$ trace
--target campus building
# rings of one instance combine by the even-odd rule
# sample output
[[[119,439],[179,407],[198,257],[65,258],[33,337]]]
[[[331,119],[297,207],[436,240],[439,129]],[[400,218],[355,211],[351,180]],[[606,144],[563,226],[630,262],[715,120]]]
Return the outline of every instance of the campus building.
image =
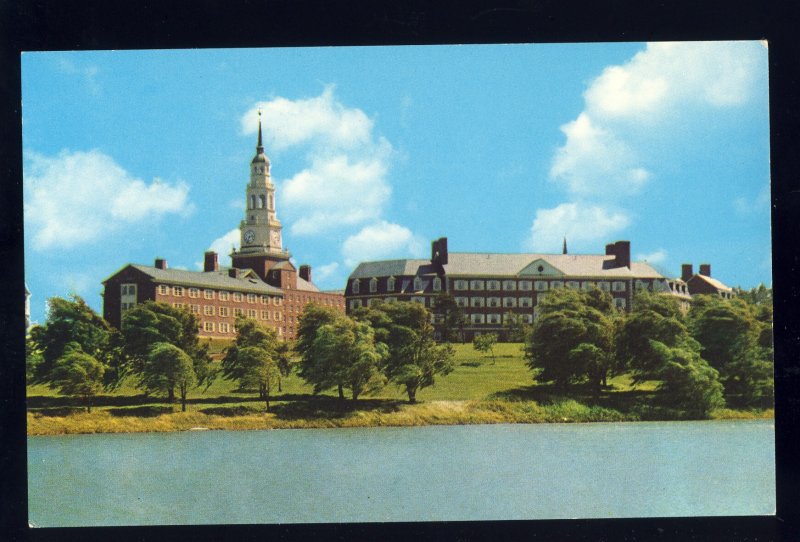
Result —
[[[693,273],[693,268],[692,264],[683,264],[681,279],[687,284],[690,295],[716,295],[728,299],[732,298],[734,295],[733,289],[716,279],[711,277],[711,268],[710,264],[700,264],[698,274]]]
[[[373,300],[396,301],[405,300],[419,302],[431,310],[434,324],[441,323],[441,315],[436,314],[436,298],[443,293],[449,293],[465,314],[464,333],[465,340],[471,340],[477,333],[496,332],[502,339],[505,335],[504,323],[510,318],[509,314],[519,315],[523,322],[530,324],[536,319],[538,302],[551,291],[559,288],[588,289],[596,287],[610,294],[616,307],[622,310],[630,310],[634,293],[639,290],[647,290],[675,296],[686,308],[691,298],[686,280],[667,277],[645,262],[631,262],[630,241],[619,241],[606,245],[604,254],[568,254],[565,242],[562,254],[540,254],[448,253],[447,237],[433,241],[430,259],[409,259],[363,262],[349,276],[345,292],[348,311],[370,304]]]
[[[119,328],[125,311],[137,304],[150,300],[186,309],[197,315],[200,322],[199,336],[210,338],[230,338],[236,335],[235,318],[240,315],[254,319],[265,326],[274,328],[281,337],[291,339],[295,337],[299,317],[306,303],[314,303],[345,311],[344,297],[341,292],[323,292],[313,284],[311,266],[301,264],[298,271],[290,260],[291,255],[282,245],[281,224],[276,215],[275,187],[271,180],[270,161],[264,152],[260,119],[256,154],[250,165],[250,178],[246,188],[246,208],[244,220],[240,223],[241,248],[231,253],[232,267],[219,266],[217,253],[205,252],[203,271],[169,269],[166,259],[156,258],[153,266],[128,264],[104,281],[103,316],[112,325]]]

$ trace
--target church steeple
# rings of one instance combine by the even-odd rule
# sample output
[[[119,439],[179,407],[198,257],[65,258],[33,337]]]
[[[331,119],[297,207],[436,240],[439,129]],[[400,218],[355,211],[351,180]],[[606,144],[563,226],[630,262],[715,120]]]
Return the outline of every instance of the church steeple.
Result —
[[[264,148],[262,142],[261,110],[259,108],[258,115],[259,116],[258,123],[258,137],[256,151],[256,155],[252,160],[251,164],[262,163],[266,163],[268,171],[270,162],[266,156],[264,152]]]
[[[563,241],[563,247],[562,252],[565,256],[568,252],[567,251],[567,243],[566,236],[564,236]]]

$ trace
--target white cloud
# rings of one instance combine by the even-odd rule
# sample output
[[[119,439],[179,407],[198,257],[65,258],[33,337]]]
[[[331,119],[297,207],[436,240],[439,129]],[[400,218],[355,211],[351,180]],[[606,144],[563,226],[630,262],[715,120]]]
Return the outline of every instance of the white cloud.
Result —
[[[320,283],[325,281],[332,276],[339,270],[339,265],[336,261],[328,264],[318,266],[312,269],[312,278],[315,283]]]
[[[561,129],[567,138],[565,145],[557,150],[550,172],[551,179],[564,185],[570,194],[581,195],[591,195],[606,198],[616,198],[637,193],[650,177],[649,172],[636,164],[634,154],[627,144],[615,137],[611,132],[595,125],[586,113],[581,113],[577,119],[562,126]]]
[[[379,217],[392,192],[386,180],[386,165],[379,157],[352,162],[345,154],[331,158],[315,160],[310,168],[302,170],[284,183],[282,202],[291,220],[291,233],[301,235],[307,235],[344,225],[354,225]]]
[[[421,256],[424,249],[424,243],[407,228],[403,226],[385,221],[363,227],[358,233],[347,238],[342,247],[342,252],[347,266],[353,266],[362,261],[377,260],[388,258],[400,258],[408,256]]]
[[[391,194],[387,176],[394,150],[388,141],[373,134],[374,121],[358,108],[346,107],[336,99],[333,85],[328,85],[319,96],[307,99],[291,100],[281,97],[257,103],[240,118],[242,133],[251,134],[257,130],[258,108],[262,110],[263,131],[267,152],[295,147],[305,151],[307,162],[304,168],[278,183],[279,213],[287,218],[291,232],[296,235],[315,235],[337,227],[357,226],[368,221],[379,219]]]
[[[219,256],[220,264],[226,266],[231,266],[230,254],[233,248],[238,250],[240,247],[240,230],[236,228],[231,230],[222,236],[216,239],[212,242],[207,250],[217,252]],[[199,262],[197,265],[201,270],[203,266],[203,262]]]
[[[755,198],[751,198],[739,197],[734,200],[734,207],[737,212],[742,215],[749,215],[758,213],[769,209],[771,196],[770,185],[764,185]]]
[[[665,262],[667,257],[667,252],[663,247],[651,253],[645,254],[637,254],[634,261],[644,261],[653,264],[661,264]]]
[[[63,151],[53,158],[32,152],[25,155],[24,187],[25,191],[24,208],[26,227],[32,232],[34,249],[41,250],[57,247],[66,248],[98,240],[104,235],[128,225],[154,220],[165,214],[174,213],[185,214],[191,212],[192,206],[188,201],[189,186],[182,182],[171,184],[155,179],[150,185],[132,176],[107,155],[95,149],[87,152]]]
[[[551,209],[538,209],[534,220],[532,224],[530,236],[526,243],[526,248],[538,252],[555,252],[561,248],[563,237],[566,236],[569,246],[573,248],[594,245],[596,241],[603,240],[629,226],[632,221],[625,211],[612,211],[600,206],[575,203],[565,203]]]
[[[735,106],[744,103],[752,92],[756,69],[764,52],[757,42],[666,42],[648,44],[646,50],[637,54],[625,65],[608,67],[591,84],[585,93],[586,109],[593,118],[634,120],[638,122],[653,122],[692,102],[719,107]]]
[[[308,99],[294,100],[278,97],[268,101],[259,102],[240,119],[242,132],[246,134],[256,134],[258,122],[258,109],[262,110],[262,120],[265,143],[269,148],[280,150],[300,144],[312,143],[330,148],[354,148],[371,143],[373,122],[362,110],[355,108],[347,108],[334,98],[334,85],[328,85],[320,96]]]

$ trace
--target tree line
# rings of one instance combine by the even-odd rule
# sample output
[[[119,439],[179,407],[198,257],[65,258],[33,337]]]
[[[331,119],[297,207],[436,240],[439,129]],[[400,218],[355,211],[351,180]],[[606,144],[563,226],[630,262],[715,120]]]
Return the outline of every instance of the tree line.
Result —
[[[147,394],[163,394],[170,403],[179,399],[184,410],[189,389],[210,386],[218,377],[238,383],[241,389],[255,389],[269,411],[271,395],[294,370],[318,393],[334,389],[342,401],[348,391],[352,400],[392,383],[401,387],[413,404],[419,390],[434,384],[436,376],[452,372],[454,351],[449,342],[463,336],[463,315],[446,294],[436,301],[445,311],[437,329],[431,322],[431,314],[422,304],[376,302],[345,315],[333,309],[312,304],[306,306],[299,319],[297,340],[283,341],[274,330],[242,317],[236,318],[237,338],[225,350],[220,364],[212,362],[207,344],[200,343],[198,317],[187,310],[149,301],[125,311],[120,330],[114,329],[79,297],[50,299],[46,324],[32,328],[26,344],[28,381],[33,384],[46,384],[63,394],[79,397],[90,411],[94,397],[104,390],[114,390],[127,378]],[[609,377],[629,373],[634,383],[657,381],[659,408],[672,409],[687,417],[703,417],[726,404],[753,407],[769,407],[773,400],[772,291],[762,286],[731,299],[697,295],[686,314],[672,297],[645,292],[637,293],[630,313],[616,309],[609,294],[596,289],[585,291],[562,289],[552,291],[537,306],[538,317],[532,326],[512,318],[505,320],[509,338],[524,341],[525,360],[538,382],[551,382],[565,394],[575,384],[588,385],[597,400]],[[475,348],[493,355],[496,334],[476,336]],[[443,341],[434,340],[436,330]]]
[[[29,384],[46,384],[63,394],[80,398],[89,412],[97,394],[118,388],[124,380],[132,378],[136,386],[148,394],[163,394],[170,403],[179,400],[185,412],[188,390],[197,387],[208,387],[218,378],[237,382],[241,389],[256,389],[267,410],[275,390],[281,391],[281,381],[295,370],[318,393],[335,388],[342,400],[347,389],[354,400],[391,382],[403,387],[411,402],[416,402],[416,391],[434,384],[435,376],[452,372],[452,346],[436,344],[428,310],[416,303],[378,304],[360,310],[350,317],[327,307],[308,305],[299,319],[298,339],[292,342],[282,340],[275,331],[242,316],[236,319],[236,339],[225,350],[220,364],[212,362],[208,346],[199,340],[199,319],[188,310],[150,301],[135,306],[124,313],[120,330],[113,328],[77,295],[67,299],[56,297],[48,300],[48,314],[45,324],[31,329],[26,342],[26,371]]]

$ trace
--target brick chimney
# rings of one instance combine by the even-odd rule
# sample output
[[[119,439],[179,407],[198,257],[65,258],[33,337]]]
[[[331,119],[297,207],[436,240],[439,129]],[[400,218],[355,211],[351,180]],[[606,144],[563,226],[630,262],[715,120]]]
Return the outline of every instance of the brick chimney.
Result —
[[[299,276],[307,282],[311,282],[312,272],[310,265],[303,264],[299,268]]]
[[[228,269],[228,276],[232,278],[239,278],[239,274],[240,270],[238,268],[232,267]]]
[[[699,269],[699,274],[707,277],[711,277],[711,268],[710,264],[700,264]]]
[[[215,272],[219,270],[218,256],[216,252],[212,251],[207,251],[204,255],[204,272]]]
[[[605,254],[608,255],[614,255],[615,253],[614,248],[615,250],[615,244],[611,243],[612,244],[606,244],[605,249]]]
[[[630,254],[630,241],[618,241],[614,243],[606,245],[606,255],[613,255],[615,258],[613,264],[613,268],[626,267],[630,267],[631,263]]]
[[[155,265],[154,263],[155,268],[165,270],[168,268],[166,259],[160,258],[156,258],[155,261]]]
[[[694,275],[693,270],[693,264],[682,264],[681,269],[681,279],[685,282],[687,281]]]
[[[444,265],[448,264],[448,256],[447,237],[442,237],[432,242],[431,249],[431,263],[435,264]]]

